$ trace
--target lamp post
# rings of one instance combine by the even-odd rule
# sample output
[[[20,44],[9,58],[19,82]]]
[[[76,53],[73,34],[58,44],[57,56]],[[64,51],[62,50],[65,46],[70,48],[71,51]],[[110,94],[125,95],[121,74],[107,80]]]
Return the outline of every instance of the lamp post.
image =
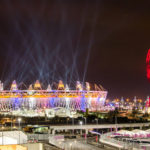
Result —
[[[69,118],[67,117],[66,121],[67,119],[67,126],[68,124]]]
[[[115,115],[115,119],[116,131],[117,133],[117,115]]]
[[[98,125],[98,118],[94,119],[96,120],[96,125]],[[97,131],[98,133],[98,129],[97,127]]]
[[[74,118],[72,116],[72,124],[74,127]],[[74,133],[74,128],[73,130],[73,135]]]
[[[81,126],[82,127],[83,123],[83,121],[80,121],[79,123]],[[82,129],[81,127],[81,138],[82,136]]]
[[[72,150],[72,143],[70,143],[70,149]]]
[[[85,126],[87,124],[87,120],[85,116],[84,118],[85,122]]]
[[[18,118],[19,128],[19,145],[20,143],[20,133],[21,127],[20,129],[21,118]]]
[[[87,135],[86,134],[87,134],[85,129],[85,140],[87,139]],[[84,117],[84,118],[85,122],[85,126],[87,123],[86,117]]]
[[[96,118],[95,121],[96,121],[96,125],[98,125],[98,118]]]
[[[98,125],[98,118],[94,119],[96,120],[96,125]],[[98,143],[99,136],[97,134],[97,141]],[[96,129],[97,131],[98,133],[98,128]]]
[[[4,126],[2,124],[2,145],[4,145],[4,140],[3,139],[4,137],[3,132]]]
[[[11,116],[11,118],[11,132],[12,130],[12,126],[13,120]]]

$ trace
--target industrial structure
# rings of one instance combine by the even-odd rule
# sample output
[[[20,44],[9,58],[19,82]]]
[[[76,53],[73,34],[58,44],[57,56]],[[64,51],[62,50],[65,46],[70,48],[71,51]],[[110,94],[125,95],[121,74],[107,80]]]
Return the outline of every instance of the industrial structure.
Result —
[[[31,84],[28,89],[29,90],[20,90],[18,89],[16,81],[13,81],[10,90],[4,90],[2,81],[1,83],[0,81],[0,111],[4,111],[21,110],[25,110],[23,109],[30,110],[41,110],[58,107],[62,107],[68,109],[75,110],[73,111],[80,110],[84,111],[88,108],[91,111],[95,111],[100,109],[104,105],[107,94],[107,91],[105,90],[101,87],[95,86],[95,90],[91,90],[90,85],[87,81],[84,88],[83,89],[83,85],[78,81],[77,81],[75,90],[71,90],[68,85],[65,86],[61,80],[59,82],[57,86],[57,89],[53,90],[49,84],[46,90],[42,90],[40,82],[37,80],[33,86]]]

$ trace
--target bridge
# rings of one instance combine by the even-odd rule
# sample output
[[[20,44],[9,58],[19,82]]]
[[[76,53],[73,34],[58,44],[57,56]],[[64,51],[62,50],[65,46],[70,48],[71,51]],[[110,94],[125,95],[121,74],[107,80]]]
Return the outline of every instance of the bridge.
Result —
[[[70,125],[54,126],[50,126],[49,131],[51,133],[54,135],[56,131],[65,130],[85,130],[85,133],[88,134],[88,131],[92,129],[111,129],[115,128],[115,129],[127,127],[137,127],[141,129],[143,128],[141,127],[146,127],[150,126],[150,123],[126,123],[124,124],[104,124],[88,125]]]

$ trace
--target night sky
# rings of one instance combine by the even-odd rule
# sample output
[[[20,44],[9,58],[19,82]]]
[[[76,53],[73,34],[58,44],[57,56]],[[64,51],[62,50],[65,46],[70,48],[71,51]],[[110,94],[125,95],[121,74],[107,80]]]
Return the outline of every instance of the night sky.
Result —
[[[125,98],[133,98],[135,95],[139,98],[146,98],[147,95],[150,95],[150,84],[147,80],[146,75],[146,66],[145,61],[147,52],[150,47],[150,2],[148,1],[115,0],[111,1],[105,0],[56,0],[52,1],[50,0],[22,1],[16,1],[4,0],[0,2],[0,77],[6,89],[10,88],[10,84],[14,79],[19,83],[20,89],[34,82],[38,79],[42,82],[42,86],[46,87],[48,83],[54,84],[54,82],[58,82],[60,79],[67,83],[73,88],[73,86],[78,79],[82,82],[88,81],[93,84],[101,84],[104,88],[108,90],[108,98],[119,98],[122,96]]]

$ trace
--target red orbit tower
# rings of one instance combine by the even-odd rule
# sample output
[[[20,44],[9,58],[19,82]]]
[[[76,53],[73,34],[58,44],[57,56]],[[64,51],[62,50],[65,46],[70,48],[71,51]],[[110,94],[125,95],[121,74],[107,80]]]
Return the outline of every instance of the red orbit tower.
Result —
[[[147,74],[147,78],[150,82],[150,49],[149,49],[147,54],[146,61],[146,70]]]
[[[150,82],[150,49],[149,49],[147,54],[146,61],[146,73],[148,81]],[[146,105],[147,108],[150,107],[150,98],[148,97],[147,96]]]

